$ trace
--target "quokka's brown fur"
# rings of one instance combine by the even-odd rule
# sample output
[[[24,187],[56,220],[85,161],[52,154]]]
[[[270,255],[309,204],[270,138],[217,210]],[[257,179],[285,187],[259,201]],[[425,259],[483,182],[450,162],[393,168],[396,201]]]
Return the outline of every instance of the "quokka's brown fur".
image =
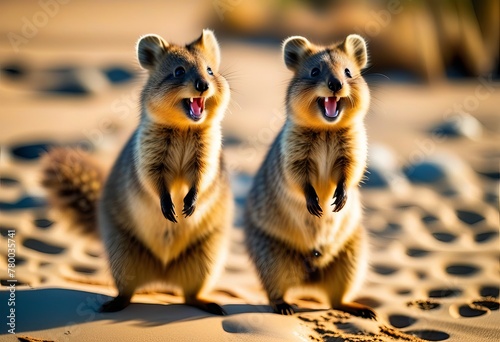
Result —
[[[89,177],[82,178],[78,170],[91,168],[89,163],[72,152],[64,149],[55,150],[45,158],[44,182],[53,201],[59,208],[73,214],[73,221],[87,227],[98,226],[109,258],[109,262],[119,295],[100,309],[106,312],[117,311],[126,307],[137,288],[153,282],[162,282],[180,287],[183,291],[186,303],[216,314],[225,313],[220,306],[202,299],[201,294],[215,279],[222,267],[226,249],[227,232],[232,222],[233,201],[221,149],[221,122],[228,104],[230,93],[228,83],[219,72],[220,57],[219,46],[212,31],[204,30],[200,38],[185,46],[170,44],[157,35],[147,35],[139,40],[137,48],[139,64],[150,73],[141,95],[141,112],[140,123],[117,159],[104,185],[98,203],[96,197],[82,196],[82,188],[89,186]],[[83,216],[78,199],[92,204],[92,215]],[[63,192],[63,184],[67,185]]]
[[[349,301],[361,283],[367,266],[367,248],[366,234],[361,222],[362,214],[358,185],[363,176],[366,164],[366,134],[363,120],[369,105],[369,89],[361,75],[361,70],[366,66],[368,58],[365,41],[359,35],[350,35],[342,42],[326,46],[314,45],[304,38],[299,36],[288,38],[283,45],[284,64],[295,74],[289,84],[286,99],[286,122],[273,144],[256,176],[247,200],[245,215],[245,239],[248,250],[274,311],[283,314],[291,314],[295,311],[284,299],[287,290],[293,287],[310,287],[325,295],[332,308],[342,310],[358,316],[374,318],[375,314],[370,308]]]

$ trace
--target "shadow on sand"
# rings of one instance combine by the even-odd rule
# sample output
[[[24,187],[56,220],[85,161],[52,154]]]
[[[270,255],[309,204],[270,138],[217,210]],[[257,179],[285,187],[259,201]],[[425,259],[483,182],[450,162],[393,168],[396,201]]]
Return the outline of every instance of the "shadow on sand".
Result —
[[[134,322],[138,325],[146,327],[158,326],[175,322],[188,321],[212,317],[212,315],[196,308],[180,304],[132,304],[124,310],[114,313],[102,313],[96,312],[101,304],[111,299],[111,297],[95,293],[76,290],[55,288],[48,288],[44,289],[20,289],[16,291],[15,305],[16,329],[17,333],[42,330],[60,327],[66,327],[101,320],[109,320],[111,324],[128,321]],[[222,306],[230,316],[243,313],[271,313],[271,307],[263,305],[230,304]],[[0,291],[0,303],[8,303],[9,291]],[[4,317],[8,316],[10,308],[6,305],[1,305],[0,315]]]

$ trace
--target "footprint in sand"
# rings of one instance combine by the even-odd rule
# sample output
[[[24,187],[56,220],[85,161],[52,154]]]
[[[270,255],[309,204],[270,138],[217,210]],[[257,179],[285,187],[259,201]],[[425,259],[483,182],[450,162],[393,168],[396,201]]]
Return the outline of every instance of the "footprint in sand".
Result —
[[[499,286],[497,286],[485,285],[480,288],[479,294],[484,297],[489,297],[498,298],[499,296],[500,289]]]
[[[430,341],[443,341],[449,339],[450,335],[447,333],[442,331],[434,330],[410,330],[412,331],[408,331],[405,333],[413,335],[425,340]]]
[[[475,242],[480,243],[486,243],[497,238],[499,234],[498,231],[484,231],[486,232],[479,233],[474,236],[474,238]]]
[[[397,328],[405,328],[417,322],[417,319],[406,315],[398,314],[393,314],[388,317],[391,325]]]
[[[470,264],[452,264],[446,267],[446,272],[450,275],[452,275],[462,277],[469,277],[473,276],[482,270],[478,267],[474,265]]]
[[[52,226],[54,222],[48,219],[44,218],[38,218],[40,219],[35,219],[34,222],[33,222],[36,227],[43,230],[47,230],[48,229]]]
[[[457,210],[456,213],[458,218],[463,222],[470,225],[473,225],[484,220],[485,218],[484,216],[480,214],[473,211],[465,210]]]
[[[430,254],[431,252],[427,250],[416,248],[409,248],[406,250],[406,254],[411,257],[417,258],[424,257]]]
[[[23,246],[25,247],[42,253],[54,255],[55,254],[60,254],[65,251],[65,247],[58,246],[44,242],[40,240],[32,238],[28,238],[22,242]]]
[[[446,232],[433,232],[432,235],[435,239],[441,242],[450,243],[456,240],[457,236],[453,234]]]
[[[429,300],[415,300],[413,301],[407,302],[407,306],[410,307],[414,307],[424,311],[434,310],[440,308],[441,304],[435,301]]]
[[[461,296],[463,291],[461,289],[457,288],[439,288],[437,289],[433,289],[428,292],[429,299],[430,298],[442,298],[457,297]]]

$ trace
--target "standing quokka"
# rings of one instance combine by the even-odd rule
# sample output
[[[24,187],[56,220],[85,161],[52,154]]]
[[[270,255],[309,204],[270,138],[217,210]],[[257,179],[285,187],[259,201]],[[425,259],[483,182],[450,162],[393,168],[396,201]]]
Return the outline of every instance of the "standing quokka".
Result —
[[[220,52],[218,44],[212,31],[204,30],[200,38],[185,46],[170,44],[157,35],[148,35],[140,39],[136,48],[140,66],[149,72],[149,77],[141,95],[141,110],[140,123],[119,156],[101,191],[97,170],[74,151],[56,149],[46,157],[43,183],[56,206],[70,214],[75,224],[84,225],[89,230],[98,225],[109,259],[109,263],[119,296],[102,306],[101,312],[114,312],[127,307],[136,289],[149,283],[162,282],[180,287],[183,291],[186,303],[216,314],[225,313],[220,306],[200,298],[200,294],[212,283],[223,266],[228,229],[232,222],[233,200],[221,150],[221,121],[228,105],[230,94],[228,83],[219,72]]]
[[[366,66],[368,58],[365,41],[359,35],[349,35],[343,42],[324,47],[312,44],[305,38],[296,36],[287,39],[283,45],[284,64],[295,74],[289,84],[286,99],[286,122],[273,144],[256,176],[248,197],[245,213],[245,239],[247,248],[274,311],[283,314],[291,314],[295,311],[284,299],[287,289],[294,287],[311,287],[325,293],[331,307],[359,316],[374,318],[376,314],[369,308],[348,300],[360,284],[367,268],[367,255],[368,249],[365,230],[362,224],[362,212],[358,185],[363,176],[366,164],[367,142],[363,119],[368,110],[370,97],[368,87],[361,75],[361,70]]]

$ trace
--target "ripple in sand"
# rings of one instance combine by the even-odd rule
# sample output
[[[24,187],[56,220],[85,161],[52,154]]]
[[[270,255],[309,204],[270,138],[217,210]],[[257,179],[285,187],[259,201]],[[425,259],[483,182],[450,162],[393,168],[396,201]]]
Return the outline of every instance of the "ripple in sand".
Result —
[[[447,243],[453,242],[457,237],[453,234],[445,232],[435,232],[431,234],[436,240]]]
[[[27,239],[23,242],[23,246],[42,253],[49,254],[58,254],[62,253],[65,249],[64,247],[61,247],[49,244],[39,240],[31,238],[28,239]]]
[[[394,314],[389,316],[389,321],[391,325],[397,328],[405,328],[417,322],[417,319],[409,316],[403,315]]]
[[[475,212],[464,210],[457,210],[456,212],[459,219],[465,223],[471,225],[484,220],[484,216]]]
[[[460,296],[462,294],[462,290],[458,288],[446,288],[442,289],[436,289],[430,290],[427,295],[431,298],[439,298],[456,297]]]
[[[475,235],[475,238],[474,238],[477,243],[483,243],[487,242],[492,239],[498,236],[500,234],[496,231],[486,231],[488,232],[478,233],[479,234]]]
[[[482,286],[479,292],[481,296],[486,297],[491,297],[498,298],[499,296],[500,288],[497,286],[493,286],[485,285],[487,286]]]
[[[470,276],[474,275],[480,271],[480,268],[477,267],[473,265],[465,264],[453,264],[455,265],[450,265],[446,268],[446,272],[451,275],[460,276]]]
[[[416,336],[425,340],[432,341],[442,341],[446,340],[451,336],[445,332],[440,331],[436,330],[411,330],[413,331],[408,331],[405,333]]]

